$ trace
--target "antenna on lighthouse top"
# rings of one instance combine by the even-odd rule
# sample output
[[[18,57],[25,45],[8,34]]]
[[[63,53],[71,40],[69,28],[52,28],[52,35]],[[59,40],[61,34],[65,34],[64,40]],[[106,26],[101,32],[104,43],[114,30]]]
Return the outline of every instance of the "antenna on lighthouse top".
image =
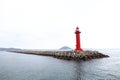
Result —
[[[76,30],[79,30],[79,27],[77,26]]]
[[[79,29],[78,25],[76,29]]]

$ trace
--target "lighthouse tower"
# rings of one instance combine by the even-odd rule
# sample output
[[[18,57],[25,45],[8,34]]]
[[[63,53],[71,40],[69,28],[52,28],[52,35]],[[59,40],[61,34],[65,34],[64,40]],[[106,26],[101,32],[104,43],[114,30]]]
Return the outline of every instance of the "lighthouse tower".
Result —
[[[81,33],[78,27],[77,27],[75,32],[76,36],[76,49],[75,50],[79,51],[83,51],[82,47],[81,49],[80,37],[80,33]]]

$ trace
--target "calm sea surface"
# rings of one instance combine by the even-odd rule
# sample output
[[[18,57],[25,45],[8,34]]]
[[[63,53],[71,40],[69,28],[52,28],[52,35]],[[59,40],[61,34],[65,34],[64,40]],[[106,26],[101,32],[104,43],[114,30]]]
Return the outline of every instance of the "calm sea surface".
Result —
[[[70,60],[71,61],[66,60],[62,60],[51,57],[42,56],[32,55],[23,54],[17,53],[6,52],[0,51],[0,80],[120,80],[120,49],[99,49],[99,51],[110,56],[109,58],[94,59],[89,61],[83,61],[79,62]]]

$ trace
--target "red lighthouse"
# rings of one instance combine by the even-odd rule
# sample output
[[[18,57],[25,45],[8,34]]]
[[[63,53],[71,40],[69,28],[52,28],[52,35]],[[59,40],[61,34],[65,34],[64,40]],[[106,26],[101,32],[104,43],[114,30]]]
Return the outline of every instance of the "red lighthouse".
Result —
[[[81,49],[80,38],[80,33],[81,33],[78,27],[77,27],[75,32],[76,36],[76,49],[75,50],[79,51],[83,51],[82,47]]]

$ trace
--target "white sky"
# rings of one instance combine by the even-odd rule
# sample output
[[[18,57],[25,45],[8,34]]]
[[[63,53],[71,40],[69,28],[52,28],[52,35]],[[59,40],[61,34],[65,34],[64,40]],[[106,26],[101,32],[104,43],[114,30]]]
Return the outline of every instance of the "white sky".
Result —
[[[14,47],[18,48],[37,49],[57,49],[63,46],[68,46],[72,48],[75,48],[75,34],[74,34],[76,26],[80,26],[79,27],[82,33],[81,34],[81,43],[83,48],[120,48],[120,36],[119,38],[120,32],[120,0],[0,0],[0,47]]]

